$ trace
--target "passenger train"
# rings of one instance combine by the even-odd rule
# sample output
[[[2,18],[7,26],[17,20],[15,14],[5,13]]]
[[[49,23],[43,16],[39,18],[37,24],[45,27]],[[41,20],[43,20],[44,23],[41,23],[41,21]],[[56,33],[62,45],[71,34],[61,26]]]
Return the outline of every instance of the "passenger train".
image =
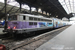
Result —
[[[9,16],[8,15],[7,24],[7,30],[5,31],[4,29],[4,32],[6,32],[14,34],[14,33],[17,34],[24,34],[29,32],[33,32],[46,29],[53,28],[58,28],[66,25],[66,24],[62,22],[64,21],[54,18],[48,18],[38,15],[24,14],[22,14],[18,13],[20,14],[13,14]]]

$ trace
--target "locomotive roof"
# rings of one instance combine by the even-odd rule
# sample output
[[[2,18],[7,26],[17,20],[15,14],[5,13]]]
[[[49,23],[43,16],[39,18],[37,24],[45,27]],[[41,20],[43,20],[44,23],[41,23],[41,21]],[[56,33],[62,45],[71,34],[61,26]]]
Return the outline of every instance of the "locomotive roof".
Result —
[[[44,19],[52,20],[52,18],[47,18],[43,16],[39,15],[35,15],[29,14],[17,13],[13,14],[12,14],[9,16],[14,15],[24,15],[30,17],[32,17]]]
[[[20,15],[24,15],[29,17],[33,17],[37,18],[46,19],[51,20],[51,18],[47,18],[43,16],[37,15],[25,14],[18,14]]]

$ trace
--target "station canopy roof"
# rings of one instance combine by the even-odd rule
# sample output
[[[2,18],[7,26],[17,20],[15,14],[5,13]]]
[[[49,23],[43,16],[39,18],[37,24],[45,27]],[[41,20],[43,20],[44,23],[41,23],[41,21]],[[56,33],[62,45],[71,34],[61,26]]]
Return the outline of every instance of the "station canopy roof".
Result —
[[[6,9],[7,13],[7,14],[18,13],[20,13],[20,7],[18,3],[16,2],[15,4],[11,3],[13,4],[9,3],[7,3],[7,9],[6,7],[7,11]],[[2,2],[0,2],[0,19],[3,18],[4,18],[5,14],[5,6],[4,1]],[[22,8],[22,10],[21,8],[22,12],[29,13],[29,10]]]
[[[18,13],[20,12],[20,6],[19,3],[22,3],[22,9],[21,9],[23,13],[30,13],[29,9],[28,10],[24,8],[28,8],[28,7],[24,7],[25,5],[24,4],[28,5],[28,6],[35,7],[35,8],[40,8],[42,11],[44,11],[50,14],[50,18],[52,15],[54,17],[58,16],[58,18],[63,18],[64,17],[70,18],[71,17],[71,14],[69,15],[66,13],[66,11],[63,9],[62,5],[60,4],[58,0],[13,0],[12,2],[16,3],[14,5],[13,4],[11,4],[11,0],[7,0],[7,14]],[[5,4],[4,4],[4,1],[3,2],[0,2],[0,18],[3,18],[5,14]],[[16,1],[18,1],[16,2]],[[17,3],[17,2],[19,2]],[[36,11],[35,12],[36,13]],[[34,12],[33,12],[34,13]]]
[[[65,17],[70,18],[71,16],[71,13],[70,15],[70,16],[69,16],[62,6],[58,0],[15,0],[18,2],[24,4],[26,4],[33,7],[40,8],[44,11],[45,11],[52,14],[52,16],[58,16],[58,18],[62,18]]]

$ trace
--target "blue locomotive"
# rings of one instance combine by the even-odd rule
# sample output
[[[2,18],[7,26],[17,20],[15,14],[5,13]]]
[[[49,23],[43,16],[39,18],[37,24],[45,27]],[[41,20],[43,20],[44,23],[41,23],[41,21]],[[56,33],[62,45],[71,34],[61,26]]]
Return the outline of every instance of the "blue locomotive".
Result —
[[[5,21],[3,20],[1,21],[0,22],[0,27],[4,27],[5,25]]]

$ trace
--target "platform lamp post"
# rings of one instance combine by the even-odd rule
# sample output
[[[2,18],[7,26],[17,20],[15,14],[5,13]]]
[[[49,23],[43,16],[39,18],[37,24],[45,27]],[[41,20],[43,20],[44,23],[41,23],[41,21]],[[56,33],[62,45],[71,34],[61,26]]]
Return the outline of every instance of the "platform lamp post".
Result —
[[[6,9],[7,7],[7,0],[3,0],[5,1],[5,25],[4,30],[6,30],[7,26],[7,21],[6,23],[7,15]]]

